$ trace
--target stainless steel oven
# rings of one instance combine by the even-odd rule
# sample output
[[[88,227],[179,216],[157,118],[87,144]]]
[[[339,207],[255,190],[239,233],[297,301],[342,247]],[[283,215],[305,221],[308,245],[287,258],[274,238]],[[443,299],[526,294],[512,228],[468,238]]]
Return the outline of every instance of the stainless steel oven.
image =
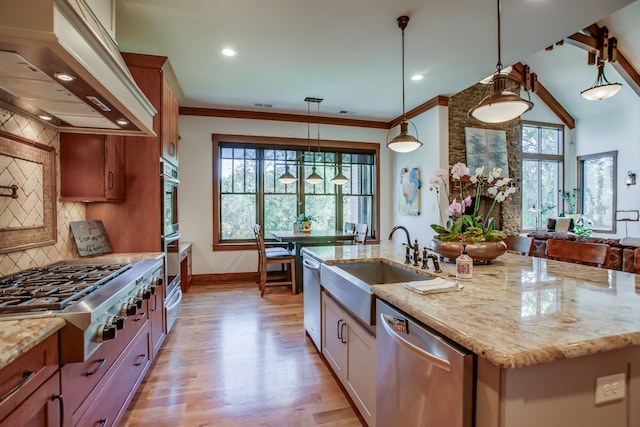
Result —
[[[180,233],[176,233],[163,237],[163,244],[165,255],[165,276],[167,280],[165,303],[167,330],[168,333],[174,323],[180,308],[180,303],[182,298],[180,266],[180,249],[179,245]]]
[[[160,188],[163,193],[161,198],[162,202],[162,227],[161,234],[163,237],[173,235],[179,231],[178,218],[178,200],[179,184],[178,169],[174,166],[165,162],[161,162],[161,184]]]

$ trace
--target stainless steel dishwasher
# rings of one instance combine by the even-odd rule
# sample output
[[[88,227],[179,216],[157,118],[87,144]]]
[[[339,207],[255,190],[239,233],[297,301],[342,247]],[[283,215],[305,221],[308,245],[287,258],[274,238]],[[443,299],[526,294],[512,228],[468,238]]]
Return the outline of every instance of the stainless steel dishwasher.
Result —
[[[376,409],[377,425],[382,427],[393,426],[447,427],[468,427],[473,425],[474,380],[474,354],[452,342],[383,301],[377,300],[377,344]]]
[[[303,297],[304,319],[304,327],[318,350],[321,351],[321,297],[320,274],[320,263],[312,257],[307,254],[303,254]]]

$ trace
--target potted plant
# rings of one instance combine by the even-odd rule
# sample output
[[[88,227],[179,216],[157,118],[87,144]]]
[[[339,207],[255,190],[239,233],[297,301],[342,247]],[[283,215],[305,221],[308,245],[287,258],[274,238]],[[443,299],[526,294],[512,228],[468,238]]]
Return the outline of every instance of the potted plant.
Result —
[[[451,204],[444,211],[449,217],[444,225],[436,224],[430,226],[437,233],[431,243],[432,250],[448,258],[454,258],[459,254],[464,243],[470,256],[475,259],[490,260],[498,256],[506,250],[506,246],[503,241],[507,234],[495,229],[494,219],[490,216],[496,203],[500,203],[517,190],[511,183],[512,179],[507,177],[500,177],[502,170],[496,167],[485,176],[483,167],[478,168],[472,173],[464,163],[458,162],[451,169],[451,178],[459,193],[452,201],[447,190],[447,170],[438,170],[435,175],[428,180],[437,193],[441,187]],[[486,216],[479,215],[480,199],[485,191],[493,200]]]
[[[312,215],[308,215],[303,212],[304,213],[301,213],[297,216],[296,221],[298,224],[300,232],[301,231],[306,232],[310,232],[311,230],[311,222],[316,220],[315,219]]]

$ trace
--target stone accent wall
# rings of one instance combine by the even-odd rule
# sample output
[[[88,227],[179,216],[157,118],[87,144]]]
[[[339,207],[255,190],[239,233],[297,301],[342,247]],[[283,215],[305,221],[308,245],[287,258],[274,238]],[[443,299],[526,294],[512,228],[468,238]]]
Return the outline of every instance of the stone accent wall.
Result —
[[[59,135],[56,130],[44,125],[37,121],[5,109],[0,108],[0,130],[55,148],[56,176],[57,224],[57,235],[55,244],[18,251],[0,255],[0,277],[25,269],[42,266],[66,259],[79,256],[70,228],[70,222],[86,219],[84,203],[59,202],[60,190]]]
[[[520,212],[521,202],[521,121],[517,119],[505,124],[486,124],[468,116],[468,111],[474,106],[485,96],[483,92],[485,85],[479,83],[454,95],[449,98],[449,160],[450,166],[460,161],[466,163],[465,127],[499,130],[506,131],[508,158],[508,176],[514,179],[517,184],[518,191],[493,210],[493,215],[499,222],[501,230],[509,234],[515,234],[519,233],[521,222]]]

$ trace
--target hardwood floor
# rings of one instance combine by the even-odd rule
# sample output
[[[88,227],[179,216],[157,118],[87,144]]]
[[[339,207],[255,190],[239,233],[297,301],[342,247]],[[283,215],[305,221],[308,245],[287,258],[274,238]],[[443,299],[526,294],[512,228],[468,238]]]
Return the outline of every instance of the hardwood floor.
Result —
[[[255,283],[246,284],[193,286],[184,297],[180,315],[151,369],[138,390],[121,423],[124,427],[156,426],[362,426],[360,420],[303,329],[302,294],[294,295],[285,288],[270,290],[262,299]]]

